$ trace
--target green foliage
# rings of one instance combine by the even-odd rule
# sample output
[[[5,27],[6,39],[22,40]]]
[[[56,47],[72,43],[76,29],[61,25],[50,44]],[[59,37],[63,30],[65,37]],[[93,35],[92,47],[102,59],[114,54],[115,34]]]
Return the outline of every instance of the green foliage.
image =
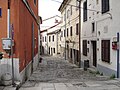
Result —
[[[103,76],[103,72],[99,74],[101,75],[102,76]]]
[[[96,74],[100,74],[100,72],[98,71],[96,71]]]
[[[115,78],[115,74],[112,74],[110,77],[110,79],[114,79]]]

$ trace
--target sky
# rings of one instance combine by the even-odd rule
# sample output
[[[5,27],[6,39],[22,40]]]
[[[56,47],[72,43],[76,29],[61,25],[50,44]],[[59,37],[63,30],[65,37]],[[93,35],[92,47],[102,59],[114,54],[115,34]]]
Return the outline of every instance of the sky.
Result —
[[[58,10],[61,4],[61,3],[56,2],[52,0],[39,0],[39,16],[41,16],[43,20],[53,16],[57,15],[61,16],[60,12]],[[46,20],[48,21],[44,21],[42,25],[41,25],[43,29],[43,26],[45,30],[45,25],[47,29],[47,26],[52,26],[53,24],[53,20]],[[64,0],[55,0],[61,2]],[[55,21],[55,20],[54,19],[54,21]]]

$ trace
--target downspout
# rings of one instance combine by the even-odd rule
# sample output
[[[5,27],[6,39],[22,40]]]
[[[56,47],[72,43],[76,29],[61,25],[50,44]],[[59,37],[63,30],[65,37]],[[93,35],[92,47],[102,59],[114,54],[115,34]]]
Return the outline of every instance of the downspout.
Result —
[[[13,54],[13,45],[12,47],[13,40],[12,31],[10,23],[10,6],[11,2],[12,1],[8,0],[8,26],[7,37],[10,38],[11,38],[11,51],[10,56],[11,54],[12,67],[12,82],[13,88],[15,86],[14,77],[14,67]]]
[[[58,32],[56,32],[56,37],[57,41],[56,39],[57,49],[57,55],[58,53]]]
[[[79,66],[81,69],[81,0],[77,0],[79,1]]]
[[[8,0],[8,8],[7,13],[8,11],[7,15],[8,13],[7,18],[7,38],[10,38],[10,0]]]
[[[117,78],[119,78],[119,33],[117,33]]]
[[[64,49],[65,55],[65,61],[66,59],[66,13],[67,15],[66,10],[66,6],[65,9],[65,33],[64,31],[65,35],[64,33],[65,37],[65,51]]]

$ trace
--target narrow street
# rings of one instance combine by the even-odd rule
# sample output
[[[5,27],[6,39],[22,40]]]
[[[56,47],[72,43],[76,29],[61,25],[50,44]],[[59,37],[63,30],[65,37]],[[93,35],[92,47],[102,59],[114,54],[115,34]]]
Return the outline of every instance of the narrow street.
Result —
[[[36,71],[34,71],[32,75],[26,83],[25,83],[21,86],[20,90],[120,90],[120,81],[115,79],[110,80],[109,77],[97,75],[93,73],[92,73],[88,70],[89,71],[84,71],[84,70],[79,68],[75,65],[70,63],[69,62],[64,60],[64,58],[59,57],[43,56],[42,59],[43,57],[42,63],[39,64],[39,66]]]

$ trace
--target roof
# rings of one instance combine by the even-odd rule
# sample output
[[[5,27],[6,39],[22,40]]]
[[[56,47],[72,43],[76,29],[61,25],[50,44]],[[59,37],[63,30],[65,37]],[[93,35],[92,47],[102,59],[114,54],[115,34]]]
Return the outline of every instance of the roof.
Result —
[[[46,32],[46,31],[51,29],[57,26],[62,23],[61,21],[59,22],[55,25],[50,27],[47,29],[40,31],[40,33]]]
[[[62,4],[61,5],[58,10],[59,11],[61,11],[65,6],[68,1],[69,0],[63,0]]]
[[[58,30],[51,32],[47,33],[47,35],[55,34],[61,31],[61,29],[58,29]]]

